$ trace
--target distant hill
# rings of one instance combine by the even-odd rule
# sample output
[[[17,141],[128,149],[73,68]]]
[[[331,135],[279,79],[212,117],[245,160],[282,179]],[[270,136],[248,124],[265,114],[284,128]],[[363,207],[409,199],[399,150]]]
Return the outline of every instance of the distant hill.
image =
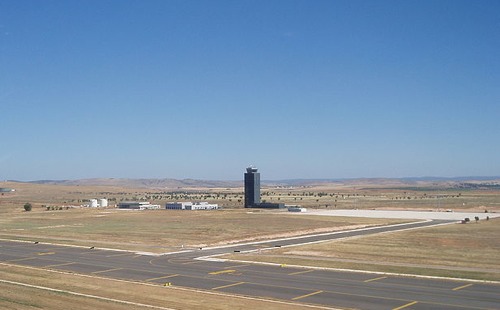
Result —
[[[440,177],[410,177],[408,178],[370,178],[336,179],[300,179],[278,180],[262,180],[262,186],[311,186],[334,185],[354,187],[372,187],[372,186],[389,188],[418,187],[431,185],[434,186],[438,185],[443,188],[500,188],[500,177],[456,177],[452,178]],[[186,179],[181,180],[165,178],[163,179],[138,179],[116,178],[92,178],[90,179],[66,180],[42,180],[27,182],[23,183],[45,184],[83,186],[111,186],[131,188],[153,188],[157,189],[198,188],[230,188],[243,187],[243,180],[235,181],[206,180]]]
[[[115,178],[94,178],[90,179],[66,180],[46,180],[32,181],[28,183],[43,184],[68,185],[79,186],[111,186],[133,188],[184,188],[195,187],[218,188],[223,188],[227,187],[229,188],[242,186],[242,182],[234,181],[222,181],[202,180],[186,179],[182,180],[170,179],[137,179]]]

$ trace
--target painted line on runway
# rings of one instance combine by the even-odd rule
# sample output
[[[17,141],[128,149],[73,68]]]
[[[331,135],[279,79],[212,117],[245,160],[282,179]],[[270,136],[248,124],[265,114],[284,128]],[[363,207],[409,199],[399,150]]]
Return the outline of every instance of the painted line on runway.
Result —
[[[246,283],[244,282],[237,282],[239,283],[235,283],[226,285],[213,288],[211,289],[213,290],[217,290],[221,289],[235,286],[240,285]]]
[[[388,277],[386,276],[381,276],[383,277],[379,277],[371,279],[369,279],[362,282],[365,282],[366,283],[375,281],[385,279]]]
[[[457,291],[471,286],[474,284],[470,283],[472,284],[468,284],[451,289],[454,291]]]
[[[49,265],[43,267],[46,268],[50,268],[62,266],[66,266],[68,265],[75,264],[75,262],[66,262],[68,263],[64,263]]]
[[[239,264],[241,265],[228,266],[223,269],[226,269],[236,268],[250,266],[250,264]]]
[[[296,275],[308,273],[315,271],[316,270],[312,270],[313,269],[309,270],[301,271],[290,273],[287,275]]]
[[[113,269],[109,269],[100,271],[91,272],[91,274],[98,274],[108,272],[120,270],[124,269],[122,268],[111,268]]]
[[[393,310],[398,310],[406,308],[418,303],[417,301],[413,301],[413,302],[408,303],[402,306],[392,309]]]
[[[299,296],[292,298],[292,300],[297,300],[312,296],[319,294],[323,292],[322,290],[318,291],[312,293]]]
[[[171,258],[167,260],[168,263],[185,265],[194,264],[200,263],[200,261],[194,260],[187,258]],[[149,261],[150,264],[154,266],[158,266],[153,263],[154,259],[155,260],[157,259],[155,258]]]
[[[159,277],[147,279],[144,281],[148,282],[155,281],[153,280],[165,279],[175,277],[180,275],[178,274],[174,274],[170,275]]]
[[[59,250],[61,248],[52,246],[47,246],[47,247],[42,250],[41,248],[39,251],[44,251],[46,252]],[[40,246],[43,247],[43,246],[44,245]]]
[[[54,255],[56,253],[54,252],[40,252],[36,254],[40,256],[50,255]]]
[[[236,270],[230,269],[228,270],[223,270],[211,272],[208,274],[212,275],[215,275],[228,273],[232,273],[236,272]]]
[[[188,265],[201,263],[201,261],[192,261],[188,262],[180,263],[183,265]]]
[[[22,258],[11,260],[7,260],[7,262],[17,262],[21,261],[30,260],[36,259],[36,257],[24,257],[26,258]]]

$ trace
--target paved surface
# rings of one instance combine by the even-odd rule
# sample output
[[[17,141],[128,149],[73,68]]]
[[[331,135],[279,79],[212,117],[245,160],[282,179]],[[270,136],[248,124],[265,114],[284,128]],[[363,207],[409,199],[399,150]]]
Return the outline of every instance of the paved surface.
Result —
[[[474,282],[416,278],[361,273],[282,267],[274,265],[240,264],[232,262],[201,260],[197,258],[238,251],[249,251],[258,249],[312,242],[316,242],[359,235],[444,224],[447,221],[426,221],[417,223],[333,233],[232,246],[221,248],[210,248],[154,257],[130,252],[58,246],[47,244],[24,243],[0,240],[0,262],[80,273],[112,278],[146,282],[162,285],[169,281],[172,285],[243,295],[278,299],[340,308],[371,309],[500,309],[500,285]]]
[[[468,218],[473,222],[476,216],[480,218],[480,220],[484,220],[488,217],[491,218],[500,217],[500,213],[469,212],[457,212],[435,211],[403,211],[381,210],[313,210],[303,213],[294,213],[297,214],[303,214],[329,216],[340,216],[357,217],[380,218],[410,219],[448,220],[460,221]]]

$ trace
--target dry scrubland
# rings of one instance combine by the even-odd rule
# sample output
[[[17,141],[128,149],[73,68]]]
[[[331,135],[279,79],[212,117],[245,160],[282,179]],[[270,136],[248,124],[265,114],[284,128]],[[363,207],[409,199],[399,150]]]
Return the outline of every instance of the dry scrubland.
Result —
[[[393,220],[357,219],[326,217],[298,217],[286,212],[276,213],[256,210],[232,209],[217,211],[150,210],[146,211],[120,210],[113,208],[74,208],[54,210],[41,207],[42,202],[37,193],[42,197],[52,197],[47,193],[50,189],[60,201],[72,199],[73,192],[64,193],[60,186],[55,190],[44,184],[40,190],[21,190],[7,199],[19,201],[2,206],[2,215],[0,219],[0,237],[27,240],[112,248],[117,249],[160,253],[178,250],[182,248],[215,245],[317,232],[333,231],[348,227],[375,225],[397,222]],[[23,201],[36,201],[37,206],[30,212],[24,211]]]
[[[16,188],[16,192],[0,195],[0,237],[73,244],[87,246],[92,239],[93,246],[160,253],[186,247],[195,247],[279,237],[308,233],[330,231],[347,228],[393,223],[398,221],[355,218],[308,216],[296,216],[287,212],[265,211],[253,209],[243,209],[237,201],[243,199],[240,188],[200,188],[161,190],[127,188],[108,186],[75,186],[2,182],[0,187]],[[379,209],[452,210],[499,211],[500,201],[500,190],[454,188],[448,184],[421,183],[409,185],[396,183],[361,181],[357,183],[344,184],[339,183],[292,187],[262,188],[262,200],[300,205],[311,208]],[[74,208],[66,206],[84,204],[89,198],[109,198],[111,205],[124,200],[147,200],[154,204],[163,204],[167,201],[208,201],[220,204],[226,210],[212,211],[179,211],[169,210],[139,211],[119,210],[113,207],[102,209]],[[33,204],[33,211],[25,212],[23,206],[27,201]]]
[[[310,216],[296,216],[286,212],[247,210],[241,208],[243,196],[241,188],[171,190],[131,189],[108,186],[69,186],[14,183],[0,183],[0,187],[16,188],[16,192],[0,195],[0,238],[30,240],[161,253],[185,247],[194,247],[293,235],[399,222],[395,220]],[[500,219],[464,225],[457,224],[434,228],[408,231],[291,248],[283,248],[252,255],[231,255],[237,259],[306,265],[494,280],[500,280]],[[177,288],[170,288],[74,275],[0,264],[0,309],[67,309],[77,304],[79,309],[145,309],[145,306],[128,304],[124,301],[177,309],[290,309],[303,307],[264,301],[194,292]],[[370,209],[455,210],[500,212],[500,190],[488,189],[458,189],[430,184],[409,187],[398,184],[322,184],[306,187],[262,188],[262,200],[302,205],[309,208]],[[126,200],[147,200],[155,204],[163,204],[167,201],[207,201],[217,203],[227,209],[216,211],[123,211],[112,207],[104,209],[68,208],[64,206],[84,204],[90,198],[109,198],[111,204]],[[13,282],[42,286],[69,292],[53,291],[20,285]],[[27,202],[34,204],[31,212],[24,211],[23,206]],[[76,295],[72,292],[93,295],[89,296]]]
[[[315,185],[299,186],[274,186],[262,187],[261,191],[262,201],[283,203],[311,208],[332,209],[370,209],[374,208],[432,210],[496,210],[500,212],[500,186],[475,187],[477,182],[472,182],[461,184],[442,182],[419,182],[408,184],[400,182],[374,181],[361,181],[348,183],[319,183]],[[217,203],[226,208],[242,208],[244,199],[243,188],[174,188],[166,189],[128,188],[109,186],[80,186],[35,184],[8,182],[0,182],[0,187],[8,187],[17,189],[14,194],[7,194],[0,196],[0,214],[10,207],[16,207],[22,209],[22,205],[27,202],[32,203],[35,208],[42,208],[43,205],[54,206],[81,205],[93,198],[108,198],[111,206],[121,201],[140,200],[162,205],[170,201],[207,201],[213,203]]]
[[[256,240],[264,238],[288,236],[307,233],[339,230],[345,227],[360,227],[368,225],[377,225],[402,221],[390,220],[323,217],[312,216],[300,217],[285,213],[277,214],[266,212],[248,213],[244,210],[210,211],[180,211],[166,210],[140,211],[79,209],[77,210],[16,212],[0,219],[0,237],[26,240],[113,248],[125,250],[144,251],[160,253],[178,250],[182,247],[186,248]]]

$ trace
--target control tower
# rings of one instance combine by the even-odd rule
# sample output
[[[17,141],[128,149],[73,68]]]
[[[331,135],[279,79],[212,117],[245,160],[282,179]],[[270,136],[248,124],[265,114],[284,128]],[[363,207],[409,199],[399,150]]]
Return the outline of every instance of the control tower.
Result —
[[[245,201],[244,208],[251,208],[260,204],[260,173],[257,173],[258,169],[252,166],[246,168],[246,172],[247,171],[244,175],[244,181]]]

